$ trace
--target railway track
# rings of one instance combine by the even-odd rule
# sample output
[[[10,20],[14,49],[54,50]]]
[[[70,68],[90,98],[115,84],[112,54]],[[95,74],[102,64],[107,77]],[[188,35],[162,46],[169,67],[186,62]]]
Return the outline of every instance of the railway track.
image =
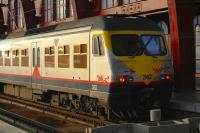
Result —
[[[24,106],[25,108],[38,109],[41,111],[46,112],[53,114],[62,116],[66,118],[66,119],[70,119],[81,124],[87,124],[94,127],[99,126],[103,126],[113,124],[116,122],[107,121],[99,118],[90,114],[81,112],[74,112],[66,109],[62,107],[50,106],[52,105],[40,102],[36,102],[31,100],[27,100],[10,96],[2,94],[0,94],[0,100],[2,101],[6,101],[12,104],[21,105],[19,106]]]
[[[62,133],[62,132],[55,128],[39,122],[22,116],[11,112],[3,109],[0,109],[0,120],[1,118],[4,122],[5,121],[10,124],[25,130],[29,132],[40,133],[38,132],[49,133]]]

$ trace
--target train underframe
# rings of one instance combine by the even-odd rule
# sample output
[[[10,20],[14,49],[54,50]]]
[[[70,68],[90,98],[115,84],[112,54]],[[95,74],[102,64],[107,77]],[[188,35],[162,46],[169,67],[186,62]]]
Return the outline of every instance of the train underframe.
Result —
[[[96,98],[92,98],[88,96],[62,92],[52,91],[37,92],[33,89],[22,86],[10,84],[2,84],[2,92],[6,94],[30,100],[38,101],[48,103],[54,106],[60,106],[68,109],[74,111],[78,112],[80,111],[90,113],[94,115],[98,116],[104,119],[110,119],[115,118],[123,120],[137,121],[141,121],[149,119],[149,109],[161,108],[166,107],[170,99],[172,91],[172,84],[167,83],[163,84],[148,86],[138,86],[137,89],[128,89],[122,93],[122,91],[119,93],[111,93],[108,97],[108,101],[101,101]]]

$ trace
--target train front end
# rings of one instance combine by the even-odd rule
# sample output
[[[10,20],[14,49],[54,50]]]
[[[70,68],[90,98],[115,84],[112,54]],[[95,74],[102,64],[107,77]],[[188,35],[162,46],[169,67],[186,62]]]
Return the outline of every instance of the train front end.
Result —
[[[144,29],[136,30],[112,30],[104,32],[104,36],[106,44],[106,48],[108,49],[108,54],[112,80],[112,84],[110,84],[110,93],[108,103],[111,108],[120,112],[130,112],[137,111],[133,113],[140,113],[141,111],[148,110],[156,108],[161,108],[167,105],[170,99],[173,86],[173,69],[172,62],[169,50],[167,46],[166,40],[164,34],[160,31],[155,31],[149,27],[148,31],[144,26]]]

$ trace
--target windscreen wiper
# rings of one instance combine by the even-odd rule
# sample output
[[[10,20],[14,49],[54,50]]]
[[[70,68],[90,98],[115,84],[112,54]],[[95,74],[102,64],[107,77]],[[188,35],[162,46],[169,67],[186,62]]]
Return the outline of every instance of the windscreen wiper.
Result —
[[[143,51],[141,52],[145,52],[144,51],[148,45],[149,45],[153,38],[153,36],[151,36],[151,38],[147,41],[142,49]]]
[[[153,36],[151,36],[151,37],[144,46],[143,49],[143,53],[144,51],[148,45],[149,45],[153,38]],[[157,58],[157,56],[153,55],[152,56],[153,58]]]
[[[139,52],[143,53],[146,48],[150,43],[153,38],[153,36],[151,36],[151,38],[147,41],[143,47],[138,48],[136,52],[135,51],[133,55],[130,56],[135,57],[138,53]]]

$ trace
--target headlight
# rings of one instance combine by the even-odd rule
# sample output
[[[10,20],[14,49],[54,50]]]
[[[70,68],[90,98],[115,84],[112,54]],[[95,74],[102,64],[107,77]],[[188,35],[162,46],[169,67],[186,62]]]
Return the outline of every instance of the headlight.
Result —
[[[127,75],[121,75],[123,76],[119,76],[119,81],[120,83],[124,83],[133,82],[134,80],[135,79],[131,76]]]
[[[165,74],[161,75],[161,80],[165,80],[169,81],[173,79],[172,78],[169,74]]]

